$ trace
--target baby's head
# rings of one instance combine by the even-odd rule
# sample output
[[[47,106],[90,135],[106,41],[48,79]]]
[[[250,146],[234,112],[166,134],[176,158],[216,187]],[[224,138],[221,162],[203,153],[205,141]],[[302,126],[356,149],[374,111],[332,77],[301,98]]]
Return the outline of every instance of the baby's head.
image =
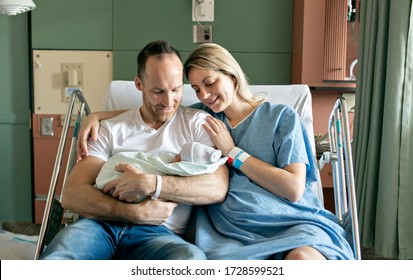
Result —
[[[210,164],[215,162],[219,160],[222,155],[221,151],[209,146],[204,145],[197,142],[187,143],[183,145],[180,155],[182,161],[186,161],[201,164]]]

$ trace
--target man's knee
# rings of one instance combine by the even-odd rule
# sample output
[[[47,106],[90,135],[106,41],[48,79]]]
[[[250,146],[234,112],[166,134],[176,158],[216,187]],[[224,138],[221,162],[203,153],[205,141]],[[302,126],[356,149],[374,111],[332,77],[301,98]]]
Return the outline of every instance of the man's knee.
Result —
[[[181,244],[175,247],[174,250],[171,250],[166,258],[166,259],[175,260],[206,260],[206,256],[204,252],[200,249],[194,245],[189,243],[185,243],[187,244]]]

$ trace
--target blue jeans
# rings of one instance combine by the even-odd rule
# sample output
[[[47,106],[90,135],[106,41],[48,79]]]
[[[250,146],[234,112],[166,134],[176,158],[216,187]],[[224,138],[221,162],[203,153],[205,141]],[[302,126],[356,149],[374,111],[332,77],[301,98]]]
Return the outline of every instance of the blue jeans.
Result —
[[[181,260],[179,259],[205,260],[206,257],[202,250],[192,244],[185,241],[178,235],[164,226],[136,225],[127,223],[96,220],[83,218],[61,230],[48,245],[39,259],[56,260],[103,260],[111,259],[134,260]]]

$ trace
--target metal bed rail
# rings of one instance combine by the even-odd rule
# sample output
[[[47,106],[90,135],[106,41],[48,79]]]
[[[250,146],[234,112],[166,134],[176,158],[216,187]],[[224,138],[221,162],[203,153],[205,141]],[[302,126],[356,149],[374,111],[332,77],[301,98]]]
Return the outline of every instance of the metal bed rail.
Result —
[[[67,136],[76,102],[77,100],[79,104],[79,109],[77,115],[67,163],[63,181],[63,188],[67,177],[75,163],[76,147],[76,141],[78,130],[85,116],[90,113],[90,109],[81,91],[76,89],[70,95],[70,99],[59,142],[58,149],[51,180],[40,230],[34,258],[38,260],[44,248],[62,227],[62,221],[67,221],[76,217],[76,213],[64,213],[64,209],[61,205],[61,199],[57,199],[55,194],[64,150],[67,140]]]
[[[328,127],[328,132],[330,144],[330,152],[324,152],[319,161],[319,169],[321,170],[326,163],[330,163],[332,167],[336,216],[337,216],[349,235],[354,254],[355,259],[361,260],[361,255],[359,229],[357,213],[357,209],[353,163],[351,148],[351,141],[348,117],[348,109],[345,99],[338,99],[335,104],[330,115]]]

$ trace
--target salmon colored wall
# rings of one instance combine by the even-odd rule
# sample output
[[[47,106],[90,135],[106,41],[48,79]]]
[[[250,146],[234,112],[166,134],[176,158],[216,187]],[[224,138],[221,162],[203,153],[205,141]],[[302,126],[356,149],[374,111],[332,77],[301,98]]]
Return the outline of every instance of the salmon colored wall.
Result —
[[[336,101],[339,97],[339,94],[343,92],[339,90],[333,91],[317,90],[311,89],[312,97],[313,121],[314,133],[323,134],[328,132],[328,124],[330,115],[334,105]],[[349,124],[350,132],[351,136],[353,131],[354,117],[354,112],[348,112]]]
[[[35,198],[34,203],[34,209],[35,223],[41,223],[50,185],[59,145],[60,137],[63,128],[61,124],[65,121],[61,119],[61,115],[52,114],[46,115],[33,114],[33,129],[34,163],[34,171],[36,175],[34,179],[34,194]],[[60,196],[62,185],[68,157],[74,128],[70,127],[67,135],[67,139],[62,158],[58,179],[56,183],[56,190],[55,195]],[[53,136],[45,136],[41,135],[41,117],[52,117],[54,134]]]

